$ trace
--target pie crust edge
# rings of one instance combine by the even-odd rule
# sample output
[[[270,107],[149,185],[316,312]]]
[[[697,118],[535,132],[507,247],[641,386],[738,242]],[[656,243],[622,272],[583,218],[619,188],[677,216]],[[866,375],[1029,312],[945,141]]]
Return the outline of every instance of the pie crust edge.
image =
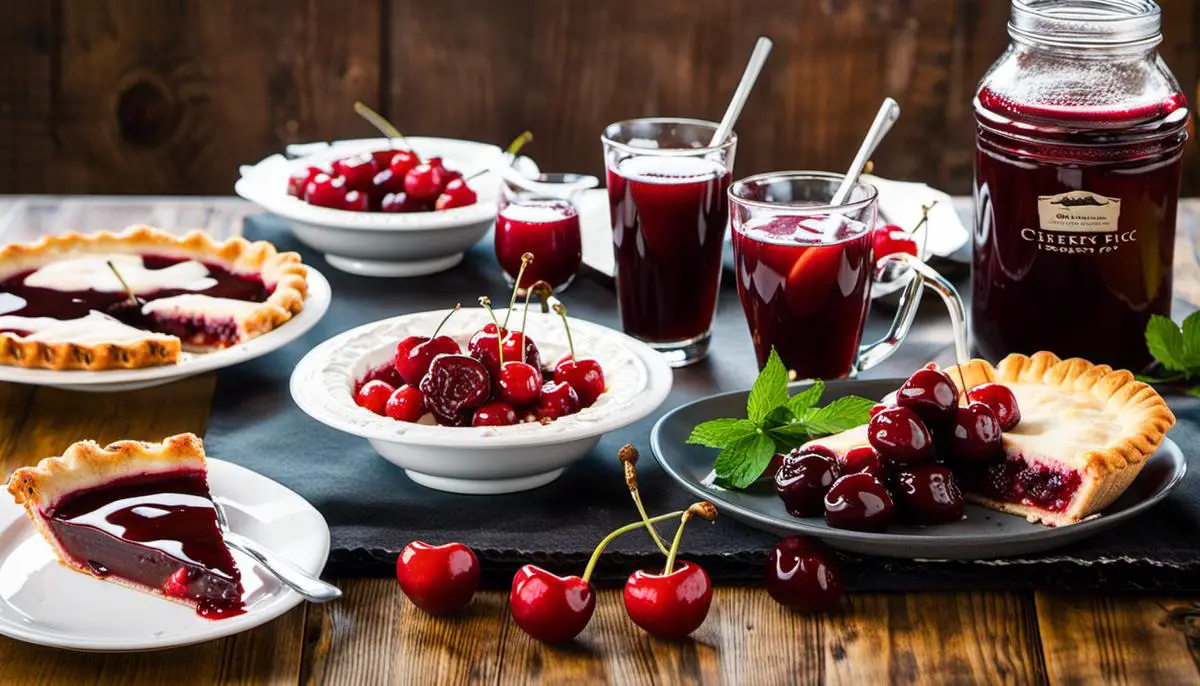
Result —
[[[261,275],[265,284],[275,288],[264,302],[235,318],[246,339],[253,338],[276,328],[303,310],[308,289],[307,270],[296,252],[279,252],[271,243],[264,241],[251,242],[239,236],[218,242],[202,231],[192,231],[181,237],[146,225],[133,225],[119,233],[101,231],[93,234],[69,233],[45,237],[33,243],[10,244],[0,249],[0,266],[4,274],[18,273],[44,265],[56,258],[78,253],[107,252],[143,254],[149,252],[216,262],[236,273]],[[85,370],[128,369],[177,363],[183,344],[177,337],[147,332],[147,339],[127,344],[86,344],[35,341],[8,333],[0,333],[0,364],[30,368]]]

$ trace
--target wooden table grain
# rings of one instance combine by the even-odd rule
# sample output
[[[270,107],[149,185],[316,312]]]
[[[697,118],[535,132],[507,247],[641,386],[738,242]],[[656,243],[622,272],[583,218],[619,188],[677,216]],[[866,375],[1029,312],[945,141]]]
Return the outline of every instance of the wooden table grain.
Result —
[[[528,638],[509,620],[506,593],[481,592],[462,616],[439,620],[423,615],[404,599],[393,579],[335,579],[347,595],[328,606],[302,605],[272,623],[239,635],[187,648],[136,654],[88,654],[38,647],[0,637],[0,684],[282,684],[529,683],[887,683],[1090,683],[1200,684],[1200,599],[1192,597],[1011,592],[848,594],[831,615],[811,616],[784,610],[758,588],[718,588],[708,620],[691,639],[659,641],[635,628],[625,615],[618,591],[601,591],[595,618],[577,642],[566,647],[548,648]],[[187,430],[203,434],[213,398],[214,376],[205,375],[166,386],[104,397],[0,383],[0,473],[59,452],[78,438],[152,440]],[[1188,201],[1183,217],[1193,224],[1200,201]],[[223,210],[210,213],[215,221],[226,221],[224,213],[246,210],[222,204]],[[0,217],[13,201],[0,198]]]

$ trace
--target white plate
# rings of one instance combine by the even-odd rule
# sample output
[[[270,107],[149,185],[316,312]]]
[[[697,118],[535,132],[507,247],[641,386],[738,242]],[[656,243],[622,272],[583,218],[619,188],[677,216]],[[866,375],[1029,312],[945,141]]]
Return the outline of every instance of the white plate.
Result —
[[[308,166],[326,166],[338,158],[389,147],[388,138],[347,140],[291,147],[288,151],[302,156],[291,160],[277,153],[251,166],[243,166],[234,190],[242,197],[289,221],[298,239],[324,253],[331,266],[357,275],[389,277],[420,276],[452,268],[462,259],[463,253],[487,233],[498,211],[499,177],[489,172],[469,182],[479,199],[474,205],[443,211],[408,213],[354,212],[313,206],[286,193],[287,182],[292,173]],[[503,158],[499,147],[478,142],[444,138],[410,137],[406,139],[421,156],[443,155],[447,167],[468,174],[497,165]]]
[[[8,497],[0,499],[0,634],[30,643],[84,651],[134,651],[162,649],[203,642],[248,630],[275,619],[301,602],[301,596],[284,587],[241,552],[232,551],[245,587],[246,614],[220,620],[204,620],[191,609],[151,595],[71,571],[57,562],[53,553],[21,509]],[[301,497],[276,482],[243,467],[217,459],[208,458],[210,491],[227,509],[231,528],[316,575],[323,569],[330,549],[330,532],[321,514]]]
[[[507,493],[539,487],[557,478],[566,466],[587,454],[603,434],[628,426],[653,412],[665,399],[672,385],[672,372],[662,356],[644,344],[618,332],[590,322],[570,319],[577,354],[595,359],[602,365],[608,390],[589,408],[547,424],[527,423],[504,427],[450,428],[427,423],[407,423],[376,415],[353,402],[354,383],[370,370],[390,363],[397,341],[409,335],[426,335],[435,329],[447,311],[416,313],[375,322],[347,331],[317,346],[297,365],[290,382],[293,399],[304,412],[335,429],[367,439],[384,458],[405,469],[411,479],[430,488],[458,493],[481,494]],[[544,364],[551,364],[567,351],[567,340],[559,316],[530,311],[527,331],[538,347]],[[469,308],[453,316],[441,331],[456,340],[465,349],[470,336],[490,320],[481,308]],[[518,329],[521,312],[513,312]],[[505,310],[496,313],[503,320]]]
[[[235,365],[270,353],[301,337],[318,322],[329,308],[331,300],[331,285],[324,276],[308,266],[308,293],[303,311],[274,330],[241,344],[209,353],[183,353],[177,364],[126,370],[108,370],[104,371],[31,369],[0,365],[0,382],[8,382],[46,386],[84,392],[114,392],[132,390],[167,384],[194,375]]]

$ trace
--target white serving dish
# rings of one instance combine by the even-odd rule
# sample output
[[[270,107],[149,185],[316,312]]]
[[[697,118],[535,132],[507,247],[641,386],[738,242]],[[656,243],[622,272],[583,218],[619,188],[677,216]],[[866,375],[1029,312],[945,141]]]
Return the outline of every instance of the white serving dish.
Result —
[[[338,158],[389,147],[388,139],[378,137],[290,147],[289,153],[301,155],[292,159],[276,153],[253,165],[243,166],[235,190],[240,196],[289,221],[298,239],[325,254],[327,261],[337,269],[358,275],[382,277],[413,277],[449,270],[460,262],[464,252],[485,235],[497,215],[499,178],[490,171],[468,182],[479,198],[470,206],[441,211],[407,213],[356,212],[313,206],[287,194],[287,181],[292,173],[308,166],[327,166]],[[497,146],[465,140],[408,136],[407,141],[424,158],[435,155],[443,156],[446,166],[468,175],[500,165],[504,154]]]
[[[571,319],[571,329],[579,356],[597,359],[604,369],[607,388],[593,406],[545,425],[533,423],[504,427],[450,428],[427,423],[405,423],[374,414],[353,402],[354,383],[370,370],[390,363],[397,341],[410,335],[430,335],[448,311],[409,314],[376,322],[347,331],[317,346],[297,365],[290,380],[292,396],[303,412],[340,431],[366,438],[381,456],[403,468],[416,483],[439,490],[468,494],[500,494],[536,488],[552,481],[571,463],[587,454],[604,434],[632,424],[654,411],[665,399],[672,385],[671,369],[657,352],[624,334],[593,323]],[[550,364],[567,351],[567,339],[559,316],[530,311],[527,332],[539,348],[544,364]],[[472,307],[455,314],[441,331],[465,346],[471,335],[490,320],[482,309]],[[521,312],[512,315],[518,331]]]

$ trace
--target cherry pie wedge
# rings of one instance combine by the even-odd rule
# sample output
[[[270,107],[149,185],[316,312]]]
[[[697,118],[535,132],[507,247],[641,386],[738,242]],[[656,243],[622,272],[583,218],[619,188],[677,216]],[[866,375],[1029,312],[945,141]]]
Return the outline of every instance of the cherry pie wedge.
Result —
[[[946,460],[966,500],[1052,526],[1074,523],[1097,513],[1112,503],[1130,486],[1150,456],[1156,451],[1176,419],[1163,399],[1152,387],[1135,379],[1131,373],[1079,359],[1063,360],[1046,351],[1029,356],[1013,354],[996,366],[982,360],[944,370],[960,390],[991,382],[1003,384],[1014,393],[1020,412],[1020,423],[1003,434],[1003,457],[983,464],[961,463],[949,455]],[[814,441],[841,455],[868,442],[865,426]]]
[[[274,329],[302,310],[307,289],[307,272],[296,253],[278,252],[270,243],[234,238],[220,242],[197,230],[181,237],[140,224],[120,233],[70,234],[48,237],[31,244],[11,244],[0,248],[0,364],[32,368],[97,370],[138,368],[179,362],[182,350],[205,352],[238,344]]]
[[[241,575],[218,529],[215,507],[209,491],[205,456],[200,438],[184,433],[154,444],[126,440],[103,447],[89,441],[72,444],[62,456],[43,459],[37,466],[18,469],[9,480],[8,489],[65,566],[81,573],[164,597],[195,609],[202,617],[218,619],[243,613]]]

